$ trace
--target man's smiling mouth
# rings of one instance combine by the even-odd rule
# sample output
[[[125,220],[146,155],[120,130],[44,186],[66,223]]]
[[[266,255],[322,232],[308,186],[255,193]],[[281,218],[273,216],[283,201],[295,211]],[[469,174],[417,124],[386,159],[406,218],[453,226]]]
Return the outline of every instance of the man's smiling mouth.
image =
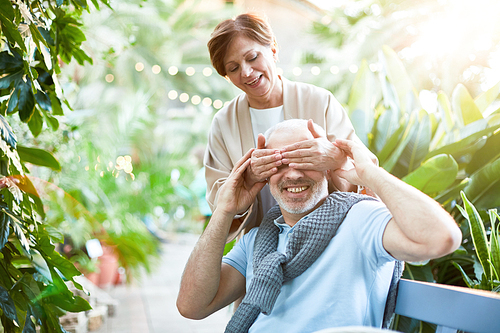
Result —
[[[294,187],[286,188],[286,191],[294,193],[299,193],[309,188],[309,186],[303,186],[299,187]]]

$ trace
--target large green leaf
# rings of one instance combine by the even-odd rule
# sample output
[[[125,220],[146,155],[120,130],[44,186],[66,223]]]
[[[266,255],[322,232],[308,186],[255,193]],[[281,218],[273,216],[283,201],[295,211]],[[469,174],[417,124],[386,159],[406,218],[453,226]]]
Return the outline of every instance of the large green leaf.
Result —
[[[373,114],[373,112],[368,112],[368,116],[364,110],[360,109],[355,109],[349,117],[352,123],[355,130],[357,137],[362,141],[365,146],[369,146],[369,135],[371,131],[373,124],[373,116],[370,116],[370,113]]]
[[[486,275],[488,280],[491,280],[490,257],[489,251],[488,249],[486,233],[482,219],[478,212],[472,203],[468,200],[467,195],[463,192],[461,192],[462,200],[463,198],[464,208],[457,206],[466,220],[468,221],[474,246],[477,256]]]
[[[418,168],[403,178],[402,180],[429,195],[435,193],[445,190],[449,186],[455,181],[458,171],[458,165],[451,155],[442,154],[433,157],[426,161]]]
[[[21,121],[28,123],[31,118],[34,112],[35,104],[35,98],[32,89],[31,81],[28,78],[27,81],[22,81],[18,84],[19,94],[19,100],[18,104],[19,114]]]
[[[438,195],[434,197],[434,200],[444,205],[455,199],[459,196],[460,196],[460,192],[467,186],[470,181],[469,177],[464,179],[460,181],[455,185],[438,194]]]
[[[500,206],[500,158],[499,158],[480,169],[472,175],[471,175],[469,184],[464,190],[465,193],[478,209],[487,209]]]
[[[36,165],[48,167],[57,171],[61,171],[61,167],[58,161],[54,158],[52,154],[44,150],[37,148],[31,148],[22,146],[18,146],[17,150],[20,157],[23,161],[31,163]]]
[[[399,102],[399,107],[403,113],[413,111],[407,107],[410,103],[410,99],[414,101],[418,100],[415,89],[401,61],[394,50],[386,45],[384,45],[382,49],[383,55],[383,64],[389,81],[395,86]]]
[[[452,106],[455,113],[461,121],[462,125],[464,126],[483,118],[482,114],[477,106],[466,88],[463,84],[458,84],[454,90],[452,94]]]
[[[376,102],[380,99],[380,88],[375,82],[375,74],[370,69],[366,60],[363,60],[357,74],[352,86],[351,89],[348,101],[349,110],[350,114],[353,110],[360,109],[366,112],[373,110]]]
[[[18,319],[16,309],[14,302],[10,296],[8,292],[4,287],[0,286],[0,307],[3,311],[3,314],[11,321],[18,322]]]
[[[402,134],[406,125],[407,119],[406,115],[400,118],[399,113],[396,109],[391,108],[387,109],[384,108],[381,113],[377,120],[375,128],[373,131],[373,142],[372,147],[375,152],[381,152],[385,148],[386,144],[391,144],[390,140],[394,135],[394,133],[399,131],[398,140]],[[388,151],[390,152],[395,146]]]
[[[12,4],[9,0],[0,0],[0,21],[2,26],[1,29],[2,33],[7,37],[11,44],[17,43],[25,52],[26,48],[22,36],[13,22],[14,20],[14,12]]]
[[[10,146],[14,149],[16,149],[17,143],[17,139],[10,126],[6,119],[1,114],[0,116],[0,131],[1,139],[3,140]]]
[[[477,106],[480,112],[483,113],[492,102],[495,101],[498,96],[500,92],[500,82],[497,83],[497,84],[492,87],[475,98],[475,103]]]
[[[458,141],[439,148],[433,151],[429,152],[425,158],[426,159],[439,154],[450,154],[458,161],[463,156],[469,154],[473,154],[479,149],[486,143],[486,137],[492,133],[497,129],[500,128],[500,124],[496,126],[490,127],[472,134]]]
[[[467,174],[471,174],[488,163],[500,157],[500,132],[496,132],[495,134],[489,137],[483,147],[476,151],[466,169]]]
[[[6,89],[11,87],[11,85],[17,87],[17,86],[22,80],[22,78],[24,74],[24,70],[21,68],[0,78],[0,89]],[[10,106],[9,105],[9,109],[11,109],[11,111],[17,106],[17,102]]]
[[[430,119],[426,111],[422,109],[418,114],[418,124],[414,126],[417,127],[407,144],[398,162],[402,165],[408,168],[408,172],[412,171],[419,166],[420,163],[428,153],[431,139],[431,128]]]
[[[446,130],[449,134],[455,127],[455,120],[454,115],[451,109],[450,103],[448,98],[444,92],[440,92],[438,95],[437,99],[438,103],[438,109],[441,115],[441,118],[445,120],[443,122],[445,125]]]
[[[38,137],[38,136],[41,132],[43,127],[43,118],[38,108],[34,108],[33,113],[31,117],[28,122],[28,126],[33,136]]]
[[[369,134],[372,129],[374,121],[374,109],[375,103],[379,98],[380,92],[377,93],[378,85],[375,84],[375,77],[372,71],[370,70],[366,60],[363,60],[361,67],[352,86],[348,102],[350,119],[357,134],[361,141],[367,146],[369,142]]]
[[[416,115],[414,112],[410,117],[410,119],[406,127],[402,137],[397,146],[386,161],[380,164],[386,171],[391,172],[394,167],[398,161],[401,155],[414,134],[419,126],[414,126],[416,121]]]

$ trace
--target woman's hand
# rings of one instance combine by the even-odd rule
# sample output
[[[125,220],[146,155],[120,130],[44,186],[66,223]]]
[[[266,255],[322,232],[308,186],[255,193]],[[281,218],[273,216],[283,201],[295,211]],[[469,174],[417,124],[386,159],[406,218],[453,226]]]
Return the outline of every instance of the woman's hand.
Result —
[[[287,164],[292,168],[307,170],[323,171],[328,170],[334,170],[344,165],[347,160],[345,153],[331,142],[325,137],[316,132],[314,125],[312,120],[308,120],[308,128],[314,138],[314,139],[299,142],[282,148],[281,150],[282,160],[283,164]]]
[[[265,139],[263,135],[259,133],[257,148],[252,152],[251,157],[250,164],[245,173],[245,179],[246,185],[250,187],[257,183],[266,181],[271,176],[277,172],[279,166],[282,165],[282,157],[279,150],[269,149],[265,149]]]
[[[253,202],[256,196],[264,186],[266,182],[257,182],[250,186],[247,185],[244,176],[245,172],[249,169],[251,158],[250,157],[255,149],[251,149],[237,162],[224,184],[220,189],[217,205],[217,210],[223,210],[225,214],[229,215],[233,217],[237,214],[247,209]]]

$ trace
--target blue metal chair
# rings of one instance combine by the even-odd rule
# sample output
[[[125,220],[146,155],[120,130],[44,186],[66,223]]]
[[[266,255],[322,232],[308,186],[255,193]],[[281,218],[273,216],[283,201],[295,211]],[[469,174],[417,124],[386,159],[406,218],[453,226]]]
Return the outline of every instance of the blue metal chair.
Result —
[[[500,295],[496,293],[474,289],[401,279],[399,285],[395,313],[438,325],[436,333],[454,333],[458,330],[477,333],[500,333]]]

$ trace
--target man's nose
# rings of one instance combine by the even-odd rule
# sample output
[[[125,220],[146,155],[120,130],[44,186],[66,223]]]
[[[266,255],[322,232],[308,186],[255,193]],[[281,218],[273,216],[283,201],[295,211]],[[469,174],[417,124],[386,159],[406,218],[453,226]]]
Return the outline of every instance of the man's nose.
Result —
[[[285,171],[284,177],[285,179],[294,180],[299,179],[304,177],[304,173],[300,170],[293,168],[287,167]]]

